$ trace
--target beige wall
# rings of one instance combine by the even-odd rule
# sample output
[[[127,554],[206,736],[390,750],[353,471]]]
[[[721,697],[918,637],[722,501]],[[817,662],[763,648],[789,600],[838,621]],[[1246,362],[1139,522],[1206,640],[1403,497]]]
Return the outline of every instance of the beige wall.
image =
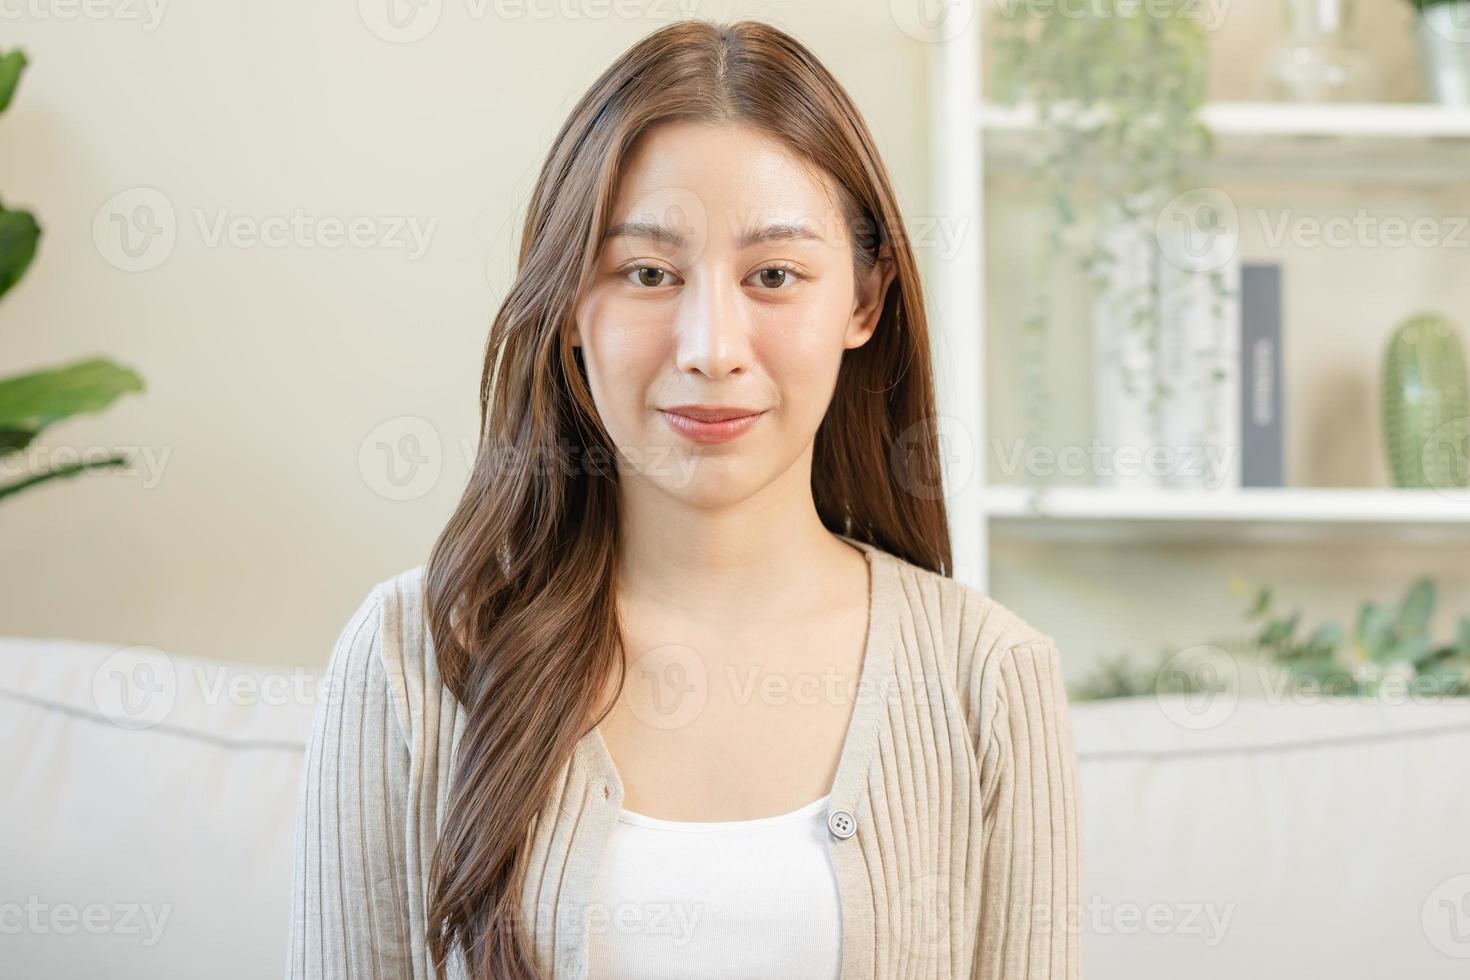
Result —
[[[478,420],[476,395],[485,332],[511,272],[520,219],[543,154],[570,104],[619,52],[675,15],[681,3],[441,0],[437,25],[419,40],[389,43],[367,27],[383,2],[114,5],[109,16],[72,16],[73,0],[29,0],[0,22],[0,47],[23,45],[32,63],[16,102],[0,122],[0,197],[35,210],[46,230],[41,252],[27,278],[0,305],[0,374],[36,368],[106,352],[144,374],[148,391],[45,434],[47,448],[129,448],[142,462],[127,474],[96,475],[26,493],[0,506],[0,633],[155,645],[174,653],[276,663],[322,664],[338,631],[371,584],[422,561],[462,487]],[[848,87],[874,129],[907,209],[919,210],[925,189],[925,47],[896,28],[887,2],[699,3],[700,17],[774,21],[810,45]],[[314,221],[368,218],[370,243],[329,247],[316,231],[277,245],[215,237],[221,218],[268,232],[270,216],[289,218],[298,210]],[[176,236],[129,256],[106,215],[144,205]],[[429,460],[406,485],[396,486],[377,443],[412,449]],[[427,250],[391,245],[395,221],[427,233]]]

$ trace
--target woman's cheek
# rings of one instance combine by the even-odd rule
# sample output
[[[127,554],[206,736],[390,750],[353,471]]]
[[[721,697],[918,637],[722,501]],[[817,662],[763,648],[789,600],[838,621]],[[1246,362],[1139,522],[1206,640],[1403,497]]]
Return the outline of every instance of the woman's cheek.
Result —
[[[839,303],[829,302],[805,308],[771,335],[775,339],[769,348],[770,363],[779,364],[781,374],[792,381],[792,386],[782,382],[782,387],[789,389],[799,385],[801,395],[815,399],[825,398],[834,383],[844,350],[843,338],[846,321],[846,307]]]

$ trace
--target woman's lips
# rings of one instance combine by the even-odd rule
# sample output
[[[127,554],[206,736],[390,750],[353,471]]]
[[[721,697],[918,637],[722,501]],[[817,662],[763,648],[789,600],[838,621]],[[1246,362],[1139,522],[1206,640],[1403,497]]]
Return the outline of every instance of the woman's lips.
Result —
[[[729,441],[749,430],[764,413],[763,411],[733,417],[730,412],[699,412],[707,418],[697,418],[682,413],[676,409],[660,409],[661,414],[669,426],[676,432],[695,442],[703,444],[714,444]]]

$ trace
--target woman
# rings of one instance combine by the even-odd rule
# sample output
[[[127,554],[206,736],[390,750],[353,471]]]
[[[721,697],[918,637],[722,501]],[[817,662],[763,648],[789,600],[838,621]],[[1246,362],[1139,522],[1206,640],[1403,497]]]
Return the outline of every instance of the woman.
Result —
[[[529,978],[1075,978],[1080,974],[1078,805],[1069,719],[1055,642],[991,599],[951,578],[926,324],[916,267],[887,175],[856,107],[809,50],[772,26],[684,21],[655,32],[620,57],[579,102],[554,142],[530,203],[516,279],[494,322],[483,374],[481,442],[467,490],[425,565],[378,584],[342,632],[329,664],[332,696],[319,710],[303,776],[290,959],[291,976]]]

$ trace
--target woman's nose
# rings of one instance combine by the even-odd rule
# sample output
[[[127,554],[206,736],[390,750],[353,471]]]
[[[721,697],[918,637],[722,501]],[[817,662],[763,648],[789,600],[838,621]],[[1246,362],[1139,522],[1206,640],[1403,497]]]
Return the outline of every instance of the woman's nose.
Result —
[[[749,321],[737,284],[721,280],[717,277],[703,277],[698,285],[686,290],[679,316],[676,359],[681,372],[696,371],[716,380],[747,367],[751,356]]]

